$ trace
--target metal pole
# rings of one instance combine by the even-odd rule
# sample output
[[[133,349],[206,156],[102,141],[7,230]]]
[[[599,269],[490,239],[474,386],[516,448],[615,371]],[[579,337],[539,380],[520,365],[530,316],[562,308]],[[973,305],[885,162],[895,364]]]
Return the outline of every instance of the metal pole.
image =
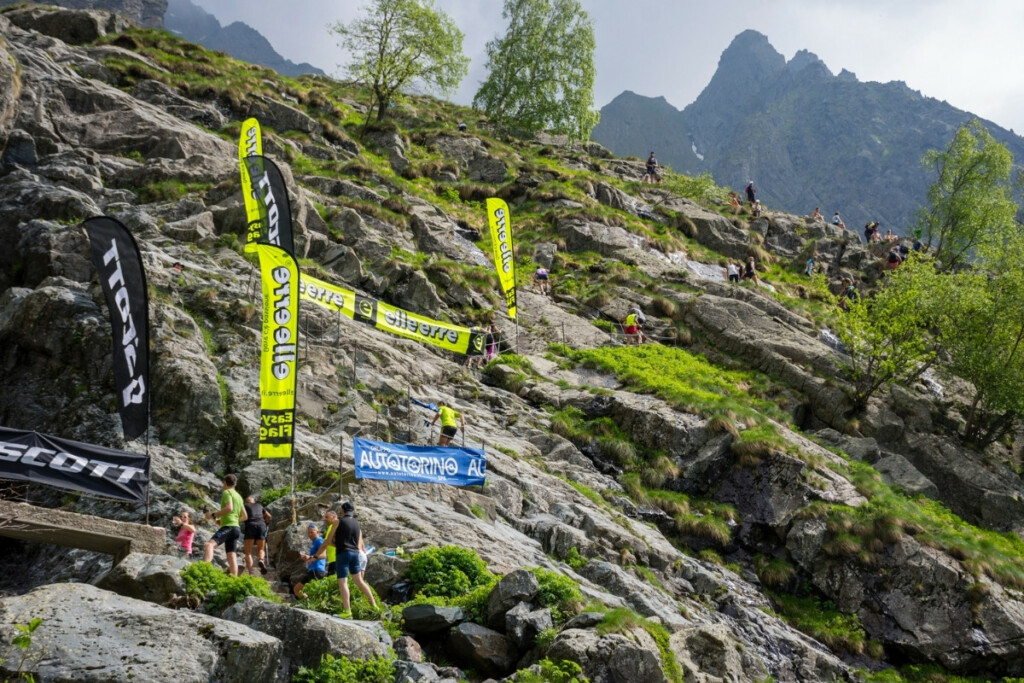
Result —
[[[295,459],[294,446],[292,456],[290,459],[291,471],[291,523],[294,524],[297,520],[297,507],[295,491]]]
[[[515,352],[518,356],[519,352],[519,329],[518,312],[515,321]]]
[[[344,433],[342,433],[339,438],[339,494],[342,499],[344,496],[344,481],[343,477],[344,469],[344,452],[343,448],[344,442]]]
[[[413,437],[413,412],[411,398],[411,386],[407,384],[407,420],[408,430],[407,443],[412,443]]]
[[[567,355],[567,347],[565,333],[565,324],[562,320],[561,327],[562,331],[563,353]]]

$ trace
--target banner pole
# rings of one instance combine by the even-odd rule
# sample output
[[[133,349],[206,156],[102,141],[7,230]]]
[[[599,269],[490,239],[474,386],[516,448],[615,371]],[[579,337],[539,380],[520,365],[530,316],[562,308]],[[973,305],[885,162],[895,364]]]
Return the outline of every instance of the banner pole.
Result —
[[[294,524],[297,520],[297,510],[295,490],[295,454],[293,449],[292,457],[290,458],[291,466],[291,523]]]
[[[343,479],[344,467],[344,433],[342,433],[339,438],[339,497],[343,499],[344,497],[344,483]]]
[[[407,443],[411,444],[413,439],[413,416],[411,398],[411,385],[407,385],[407,404],[408,426],[408,432]]]
[[[149,526],[150,522],[150,476],[147,471],[146,492],[146,525]],[[150,428],[149,419],[147,415],[147,425],[145,446],[146,450],[146,456],[147,470],[151,470],[150,463],[150,448],[149,444],[150,440],[149,436]]]

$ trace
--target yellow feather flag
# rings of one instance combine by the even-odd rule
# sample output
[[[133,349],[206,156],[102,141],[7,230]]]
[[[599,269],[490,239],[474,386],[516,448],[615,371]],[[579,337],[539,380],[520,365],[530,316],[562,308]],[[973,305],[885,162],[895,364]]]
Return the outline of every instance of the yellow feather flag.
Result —
[[[486,207],[491,234],[491,240],[495,265],[506,299],[509,317],[515,321],[516,315],[516,285],[513,244],[510,219],[510,213],[506,202],[497,198],[487,198]]]

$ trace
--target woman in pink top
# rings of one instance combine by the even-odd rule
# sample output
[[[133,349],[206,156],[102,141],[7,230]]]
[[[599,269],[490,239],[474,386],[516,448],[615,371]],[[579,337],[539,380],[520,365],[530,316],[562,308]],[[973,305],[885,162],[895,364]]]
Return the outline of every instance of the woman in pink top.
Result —
[[[173,517],[173,525],[181,526],[175,540],[180,550],[184,551],[187,557],[191,558],[193,540],[195,533],[195,527],[191,522],[190,513],[187,511],[181,511],[178,516]]]

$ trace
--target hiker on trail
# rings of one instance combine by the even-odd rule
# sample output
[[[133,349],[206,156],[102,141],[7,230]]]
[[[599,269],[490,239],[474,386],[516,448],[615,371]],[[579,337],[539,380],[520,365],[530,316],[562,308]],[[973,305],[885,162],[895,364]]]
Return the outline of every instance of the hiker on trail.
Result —
[[[814,211],[811,217],[814,222],[819,220],[824,221],[823,215],[821,213],[819,207],[815,207]]]
[[[812,256],[807,260],[804,272],[808,277],[813,276],[814,270],[814,260]]]
[[[317,556],[325,540],[320,536],[317,526],[311,523],[307,528],[307,534],[311,542],[309,553],[301,553],[301,558],[307,566],[307,571],[303,579],[293,585],[293,593],[299,600],[307,597],[303,592],[304,585],[322,578],[326,575],[326,559]]]
[[[755,266],[755,261],[753,257],[750,257],[743,271],[743,280],[751,280],[755,283],[759,283],[759,281]]]
[[[193,541],[196,529],[191,520],[190,512],[186,510],[182,510],[179,515],[172,518],[173,525],[180,527],[177,535],[175,539],[178,549],[184,552],[187,558],[191,558]]]
[[[543,294],[547,295],[550,293],[549,284],[549,271],[540,265],[535,271],[533,277],[535,287]]]
[[[738,283],[740,278],[740,267],[738,263],[734,263],[732,260],[728,260],[726,269],[729,282],[734,282]]]
[[[261,574],[267,574],[267,566],[265,562],[265,549],[268,526],[272,518],[271,514],[260,504],[256,502],[254,497],[250,496],[244,500],[244,507],[247,518],[243,527],[243,536],[244,542],[243,549],[246,571],[252,576],[253,564],[253,548],[255,544],[257,552],[257,564]]]
[[[465,431],[465,423],[464,416],[447,405],[445,401],[438,402],[439,409],[430,424],[431,428],[440,417],[441,423],[441,432],[437,446],[448,446],[458,430],[457,421],[461,423],[462,430]]]
[[[749,181],[745,191],[748,202],[753,206],[756,201],[756,189],[752,180]]]
[[[660,183],[662,179],[660,175],[657,171],[658,167],[658,163],[655,157],[655,153],[652,151],[646,163],[646,174],[642,177],[641,182],[655,183],[654,182]]]
[[[623,321],[623,327],[627,345],[639,345],[643,343],[643,338],[642,326],[646,321],[645,317],[639,307],[635,306],[629,310]]]
[[[218,516],[220,527],[204,546],[204,561],[208,562],[212,561],[215,548],[219,545],[224,544],[229,574],[233,576],[239,575],[236,554],[238,541],[241,537],[240,521],[244,521],[245,512],[243,499],[235,489],[237,478],[234,474],[227,474],[222,481],[221,508],[215,512],[206,512],[204,517],[208,520]]]
[[[347,501],[341,505],[343,513],[327,542],[336,547],[337,554],[336,573],[344,611],[339,615],[342,619],[352,617],[348,582],[348,576],[352,575],[353,580],[374,609],[377,606],[372,593],[359,571],[359,552],[365,548],[359,523],[354,517],[354,505]]]
[[[334,574],[336,569],[336,547],[325,542],[317,553],[316,558],[326,560],[326,566],[325,570],[327,575]],[[329,539],[338,521],[338,515],[333,511],[329,509],[324,512],[325,531],[323,537],[325,539]]]

